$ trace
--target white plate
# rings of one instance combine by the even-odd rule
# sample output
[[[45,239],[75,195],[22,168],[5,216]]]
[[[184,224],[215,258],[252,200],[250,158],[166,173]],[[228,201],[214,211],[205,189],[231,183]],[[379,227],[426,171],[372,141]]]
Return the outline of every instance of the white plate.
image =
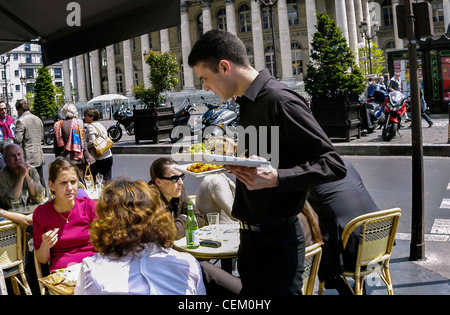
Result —
[[[227,165],[231,165],[253,167],[266,166],[270,165],[270,161],[263,161],[250,159],[239,157],[219,155],[215,154],[197,153],[192,154],[190,153],[179,153],[171,155],[175,161],[184,162],[199,162],[212,164]]]
[[[214,174],[218,174],[223,172],[227,172],[225,168],[216,169],[214,170],[197,173],[192,172],[187,170],[187,169],[191,164],[186,164],[182,165],[177,165],[173,168],[183,173],[196,177],[201,177]]]

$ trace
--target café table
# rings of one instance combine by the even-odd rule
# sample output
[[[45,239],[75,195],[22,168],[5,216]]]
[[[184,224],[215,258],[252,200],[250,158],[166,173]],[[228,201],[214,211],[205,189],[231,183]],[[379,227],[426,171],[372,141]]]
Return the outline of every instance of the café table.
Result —
[[[179,251],[187,252],[199,259],[219,259],[236,258],[240,241],[239,234],[239,223],[232,223],[230,224],[208,225],[199,229],[199,237],[200,241],[205,240],[213,240],[221,242],[221,246],[216,248],[211,247],[201,246],[195,249],[191,249],[187,248],[185,237],[175,241],[173,248]],[[216,229],[216,237],[213,237],[212,229]]]

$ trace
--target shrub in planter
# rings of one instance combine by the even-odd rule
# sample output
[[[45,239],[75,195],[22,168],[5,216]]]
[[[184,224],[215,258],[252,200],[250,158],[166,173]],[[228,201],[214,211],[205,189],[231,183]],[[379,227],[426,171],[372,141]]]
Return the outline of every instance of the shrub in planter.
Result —
[[[359,95],[364,92],[365,84],[364,77],[356,63],[355,58],[340,30],[337,26],[335,21],[330,19],[325,13],[317,13],[317,30],[313,37],[311,55],[311,61],[308,66],[305,78],[305,90],[312,98],[311,108],[314,116],[329,137],[346,138],[348,142],[351,136],[360,136],[361,130],[361,122],[359,116]]]

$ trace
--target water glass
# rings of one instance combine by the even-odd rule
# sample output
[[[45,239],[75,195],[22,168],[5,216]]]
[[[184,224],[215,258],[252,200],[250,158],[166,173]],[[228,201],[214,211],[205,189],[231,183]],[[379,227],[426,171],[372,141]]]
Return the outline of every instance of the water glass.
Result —
[[[22,201],[20,200],[13,200],[11,203],[11,210],[15,212],[19,211],[22,204]]]
[[[219,235],[218,234],[220,214],[217,212],[209,212],[211,213],[207,213],[207,218],[209,226],[210,224],[210,229],[211,237],[213,240],[217,240]]]

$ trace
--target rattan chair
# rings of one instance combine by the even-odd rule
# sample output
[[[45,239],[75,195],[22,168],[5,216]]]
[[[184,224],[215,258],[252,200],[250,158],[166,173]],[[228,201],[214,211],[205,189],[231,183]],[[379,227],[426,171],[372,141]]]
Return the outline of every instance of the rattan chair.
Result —
[[[303,278],[303,282],[302,293],[305,295],[313,295],[315,285],[316,281],[322,253],[321,243],[315,243],[305,248],[305,257]]]
[[[43,276],[41,264],[37,259],[36,250],[34,250],[34,259],[36,274],[38,282],[39,288],[41,295],[46,295],[46,289],[44,285],[39,280],[44,277]]]
[[[363,288],[364,277],[376,270],[385,284],[389,295],[394,295],[393,286],[389,269],[389,264],[395,239],[396,232],[401,215],[401,208],[393,208],[386,210],[382,210],[359,216],[348,223],[342,234],[343,247],[345,248],[351,234],[356,228],[360,227],[360,235],[357,256],[355,271],[345,271],[342,275],[347,284],[355,295],[362,295]],[[350,286],[346,278],[354,278],[355,282],[354,289]],[[323,294],[324,282],[320,282],[319,294]]]
[[[11,278],[14,292],[16,295],[20,294],[19,284],[28,296],[32,294],[26,278],[24,268],[23,249],[24,249],[22,233],[23,233],[21,226],[10,221],[5,221],[0,223],[0,267],[2,270],[5,278]]]

